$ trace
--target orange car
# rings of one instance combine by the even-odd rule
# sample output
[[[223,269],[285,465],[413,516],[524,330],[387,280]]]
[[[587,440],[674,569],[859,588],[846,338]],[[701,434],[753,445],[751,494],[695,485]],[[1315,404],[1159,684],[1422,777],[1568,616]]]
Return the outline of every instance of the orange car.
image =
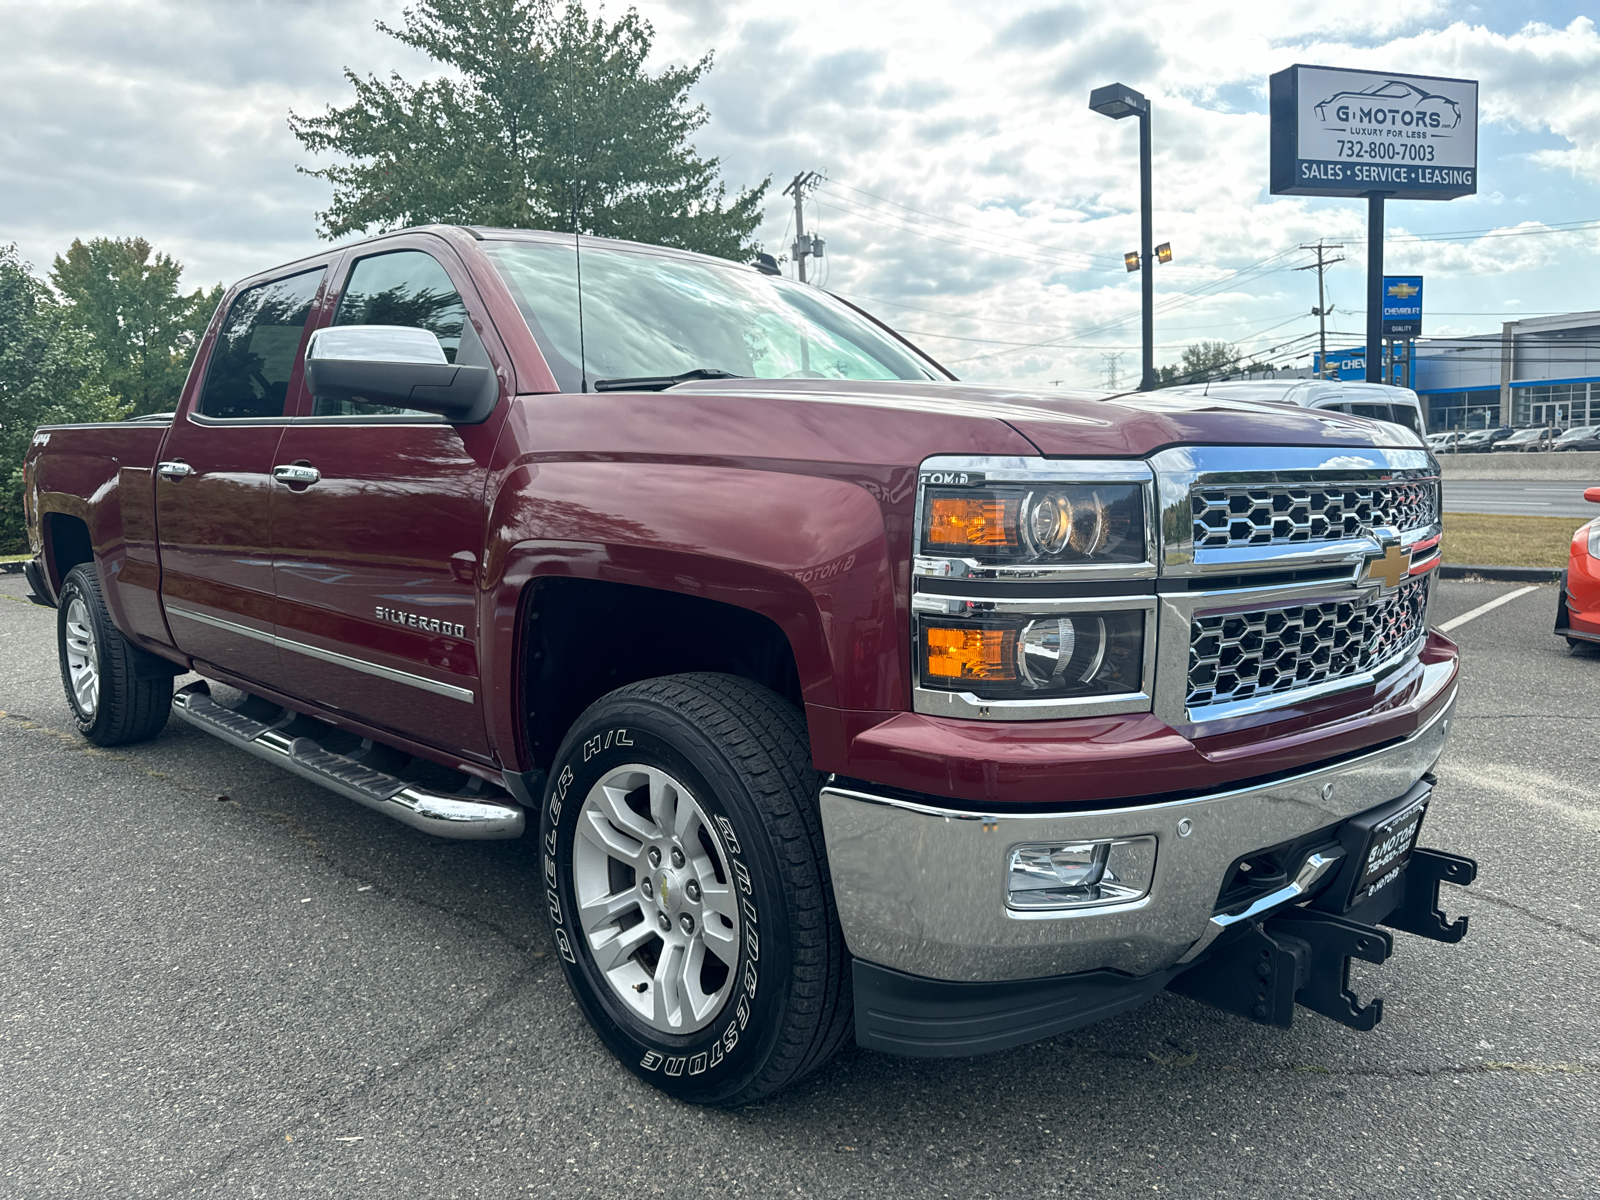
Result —
[[[1600,643],[1600,517],[1577,529],[1573,537],[1568,570],[1563,573],[1555,630],[1575,649],[1583,642]],[[1588,502],[1600,504],[1600,487],[1590,487],[1583,494]]]

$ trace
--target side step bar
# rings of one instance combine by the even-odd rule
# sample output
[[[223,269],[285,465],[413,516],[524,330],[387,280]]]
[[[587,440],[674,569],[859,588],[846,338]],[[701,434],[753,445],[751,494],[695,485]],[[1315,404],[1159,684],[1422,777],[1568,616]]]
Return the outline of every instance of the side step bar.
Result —
[[[454,796],[432,791],[346,756],[329,751],[309,737],[292,737],[279,728],[293,717],[269,725],[215,702],[203,681],[177,691],[171,705],[174,716],[214,736],[422,832],[448,838],[474,840],[518,838],[525,829],[525,810],[508,800]]]

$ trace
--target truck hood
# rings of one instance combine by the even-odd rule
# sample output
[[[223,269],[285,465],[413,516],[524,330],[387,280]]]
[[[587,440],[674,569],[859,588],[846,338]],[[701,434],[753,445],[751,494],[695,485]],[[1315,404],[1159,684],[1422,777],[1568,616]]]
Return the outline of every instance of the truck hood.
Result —
[[[1083,391],[1028,390],[953,382],[728,379],[681,385],[667,393],[736,394],[742,398],[813,402],[952,417],[987,418],[1005,423],[1047,456],[1143,457],[1167,446],[1183,444],[1328,446],[1422,448],[1421,439],[1402,426],[1292,405],[1155,392],[1110,395]]]

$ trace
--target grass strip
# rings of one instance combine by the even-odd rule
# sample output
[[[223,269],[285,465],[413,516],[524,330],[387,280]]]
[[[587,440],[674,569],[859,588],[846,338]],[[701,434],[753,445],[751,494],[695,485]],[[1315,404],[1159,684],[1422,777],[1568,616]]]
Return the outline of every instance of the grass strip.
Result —
[[[1443,557],[1447,563],[1498,566],[1565,568],[1568,564],[1572,535],[1586,521],[1581,518],[1445,513],[1443,517]]]

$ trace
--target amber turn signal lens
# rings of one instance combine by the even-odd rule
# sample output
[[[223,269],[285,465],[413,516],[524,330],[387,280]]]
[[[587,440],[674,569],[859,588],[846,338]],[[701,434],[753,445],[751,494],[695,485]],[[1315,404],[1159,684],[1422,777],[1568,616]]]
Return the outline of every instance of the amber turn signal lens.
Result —
[[[1016,631],[1011,629],[952,628],[935,626],[924,629],[926,653],[925,676],[939,678],[1002,682],[1016,679],[1015,654]]]
[[[1018,501],[1013,499],[955,497],[951,498],[934,497],[931,502],[927,534],[928,544],[953,547],[1008,547],[1018,545]]]

